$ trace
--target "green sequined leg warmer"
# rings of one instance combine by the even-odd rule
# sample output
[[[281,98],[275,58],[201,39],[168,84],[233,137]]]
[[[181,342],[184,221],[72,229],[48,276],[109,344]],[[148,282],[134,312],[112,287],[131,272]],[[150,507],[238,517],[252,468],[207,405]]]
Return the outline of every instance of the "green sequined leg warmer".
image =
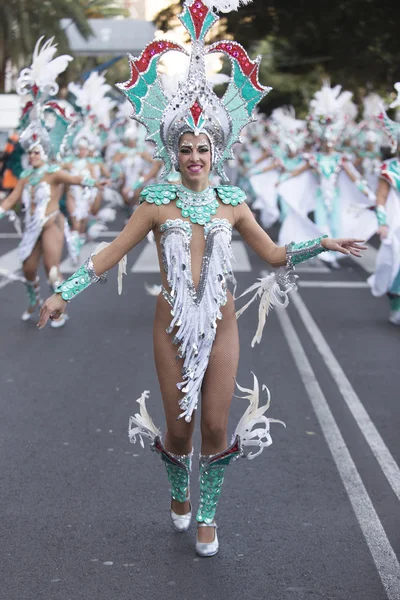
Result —
[[[160,456],[165,465],[169,482],[171,486],[171,497],[178,502],[183,503],[188,499],[188,493],[190,481],[190,475],[192,464],[192,458],[193,452],[188,455],[178,455],[168,452],[165,448],[160,438],[156,437],[152,447]]]
[[[37,279],[34,281],[25,280],[24,285],[25,285],[28,297],[29,308],[33,308],[41,301],[40,294],[39,278],[35,278]]]
[[[392,296],[390,299],[390,305],[391,311],[395,312],[400,311],[400,296]]]
[[[292,268],[301,263],[319,255],[327,250],[321,245],[321,240],[328,237],[328,234],[321,237],[310,241],[296,243],[292,242],[286,246],[287,267]]]
[[[91,255],[87,260],[69,279],[65,281],[55,289],[55,293],[59,293],[66,302],[70,302],[74,298],[93,283],[101,282],[102,283],[106,282],[106,273],[100,276],[97,276],[94,269],[93,261]]]
[[[198,523],[213,524],[220,496],[225,474],[226,467],[233,461],[239,458],[243,453],[239,437],[237,437],[232,445],[226,450],[216,455],[208,456],[200,455],[200,497],[199,506],[196,518]]]

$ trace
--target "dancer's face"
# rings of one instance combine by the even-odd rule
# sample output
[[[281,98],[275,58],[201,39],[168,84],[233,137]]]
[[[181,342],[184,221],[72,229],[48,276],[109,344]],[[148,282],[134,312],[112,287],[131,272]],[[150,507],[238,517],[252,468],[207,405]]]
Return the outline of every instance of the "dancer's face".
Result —
[[[41,148],[37,146],[33,148],[28,152],[29,160],[30,165],[34,168],[38,168],[42,166],[43,165],[45,161],[43,159]]]
[[[211,147],[210,142],[207,136],[203,134],[196,136],[190,133],[186,133],[181,138],[179,142],[179,167],[183,185],[189,188],[204,189],[209,185],[209,176],[211,168]]]
[[[80,145],[78,148],[78,157],[81,158],[85,158],[89,156],[89,149],[88,147],[84,145]]]

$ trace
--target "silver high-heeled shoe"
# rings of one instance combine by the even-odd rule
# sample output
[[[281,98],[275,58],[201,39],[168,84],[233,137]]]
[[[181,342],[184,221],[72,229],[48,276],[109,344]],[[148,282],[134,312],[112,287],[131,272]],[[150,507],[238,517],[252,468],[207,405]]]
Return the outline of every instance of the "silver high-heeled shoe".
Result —
[[[170,510],[171,518],[174,527],[178,532],[182,533],[188,531],[191,523],[192,513],[192,508],[191,503],[190,504],[190,512],[184,515],[179,515],[175,513],[172,509]],[[190,501],[190,497],[187,499]]]
[[[203,523],[198,523],[198,527],[214,527],[215,532],[215,536],[213,542],[207,543],[199,542],[197,534],[196,543],[196,551],[199,556],[205,557],[209,557],[213,556],[217,554],[219,549],[219,545],[217,533],[217,527],[216,523],[209,524]]]

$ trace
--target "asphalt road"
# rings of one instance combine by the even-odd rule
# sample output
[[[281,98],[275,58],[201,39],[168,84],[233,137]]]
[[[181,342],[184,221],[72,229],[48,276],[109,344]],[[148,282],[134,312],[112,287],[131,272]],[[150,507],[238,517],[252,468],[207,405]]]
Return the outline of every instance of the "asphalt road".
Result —
[[[375,299],[364,285],[368,273],[346,258],[340,271],[300,272],[300,288],[287,311],[272,312],[261,345],[253,350],[249,346],[257,324],[255,306],[240,318],[241,354],[238,381],[244,387],[252,385],[251,370],[269,387],[273,401],[268,415],[286,421],[287,429],[272,424],[273,445],[255,461],[240,460],[228,470],[218,513],[220,553],[212,559],[200,559],[194,552],[195,526],[185,535],[174,534],[170,523],[168,486],[163,465],[151,451],[128,443],[128,417],[136,411],[136,400],[144,389],[152,391],[148,406],[156,424],[163,428],[163,415],[152,355],[152,327],[155,299],[145,294],[144,283],[158,283],[160,278],[142,261],[144,244],[130,252],[129,266],[142,265],[125,278],[123,296],[117,297],[116,272],[111,272],[107,286],[93,286],[70,305],[70,320],[63,330],[37,330],[34,323],[22,323],[19,318],[25,307],[25,291],[17,282],[0,288],[0,383],[1,405],[0,434],[1,497],[0,536],[1,541],[0,600],[209,600],[231,598],[274,600],[400,600],[400,469],[399,330],[387,323],[388,309],[386,299]],[[252,283],[266,267],[256,255],[240,246],[250,262],[237,276],[241,290]],[[8,223],[0,222],[0,260],[17,246]],[[246,407],[243,401],[234,399],[230,420],[232,432]],[[197,468],[195,463],[192,496],[198,498]]]

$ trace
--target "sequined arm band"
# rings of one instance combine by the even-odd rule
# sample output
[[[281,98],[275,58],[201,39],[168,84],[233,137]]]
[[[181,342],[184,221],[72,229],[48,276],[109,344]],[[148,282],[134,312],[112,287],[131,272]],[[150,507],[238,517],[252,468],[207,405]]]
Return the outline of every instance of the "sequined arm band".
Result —
[[[93,261],[91,255],[87,260],[71,277],[56,288],[55,293],[61,294],[61,296],[66,302],[70,302],[74,298],[93,283],[99,282],[104,283],[106,282],[106,273],[100,276],[97,276],[94,269]]]
[[[92,178],[88,176],[84,176],[82,179],[81,184],[82,186],[87,187],[95,187],[96,183],[95,179]]]
[[[327,251],[321,244],[321,239],[328,238],[328,234],[316,239],[304,242],[296,243],[292,242],[286,246],[286,256],[287,260],[286,265],[288,268],[292,268],[298,264],[308,260],[326,251]]]
[[[375,211],[377,218],[379,226],[386,226],[387,224],[387,213],[386,209],[383,205],[380,205],[376,206]]]

